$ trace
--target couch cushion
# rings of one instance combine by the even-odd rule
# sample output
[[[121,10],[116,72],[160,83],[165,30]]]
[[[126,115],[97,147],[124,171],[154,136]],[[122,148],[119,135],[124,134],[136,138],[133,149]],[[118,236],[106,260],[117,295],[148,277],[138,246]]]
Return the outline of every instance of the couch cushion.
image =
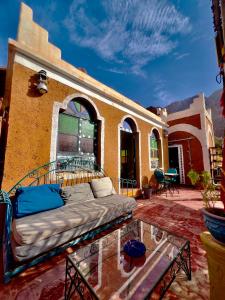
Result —
[[[110,196],[96,199],[92,201],[80,202],[68,205],[49,211],[37,214],[35,219],[31,216],[13,220],[13,224],[12,228],[14,240],[20,245],[36,243],[39,241],[47,239],[57,234],[89,223],[96,220],[96,226],[99,226],[133,210],[136,206],[136,201],[132,198],[116,195],[112,195]]]
[[[121,214],[124,214],[132,211],[137,205],[136,201],[134,198],[116,194],[114,194],[112,195],[100,198],[95,199],[95,203],[99,205],[103,205],[105,207],[109,207],[113,206],[115,209],[119,209],[121,212]]]
[[[24,244],[30,244],[47,238],[51,236],[56,234],[92,221],[92,220],[99,219],[104,212],[104,208],[91,202],[95,201],[87,201],[85,202],[74,202],[74,204],[66,205],[57,209],[52,210],[40,213],[35,216],[35,218],[32,216],[27,216],[23,218],[13,220],[12,231],[13,229],[13,235],[16,242],[21,245]]]
[[[75,201],[86,201],[95,199],[93,194],[89,183],[80,183],[82,184],[77,184],[73,186],[70,186],[62,187],[61,192],[61,196],[66,203],[69,203]]]
[[[101,197],[110,196],[108,195],[116,194],[116,193],[111,180],[109,177],[104,177],[102,178],[96,179],[92,179],[91,184],[92,190],[96,198]]]
[[[42,232],[44,224],[43,223],[43,218],[38,218],[40,222],[32,223],[33,228],[29,228],[29,226],[25,226],[28,220],[23,223],[15,223],[15,219],[13,224],[18,226],[18,231],[17,238],[13,233],[12,244],[12,249],[14,257],[17,261],[22,261],[36,256],[79,236],[80,235],[99,226],[107,223],[120,216],[132,211],[136,206],[136,202],[133,198],[117,195],[111,195],[111,196],[100,198],[81,204],[81,202],[76,205],[72,205],[64,206],[63,209],[67,208],[79,209],[81,213],[85,215],[87,211],[84,210],[88,207],[93,211],[100,212],[97,218],[91,221],[91,217],[89,215],[89,219],[83,219],[85,223],[81,222],[76,226],[62,232],[54,234],[56,231],[52,229],[52,235],[48,234],[45,239],[43,239]],[[23,241],[33,241],[33,243],[21,243],[23,237]],[[46,229],[48,226],[47,219],[46,222]],[[18,218],[17,222],[23,220]],[[53,219],[51,218],[50,224],[52,223]],[[15,228],[12,232],[15,233]],[[26,227],[21,228],[22,225]],[[39,225],[41,229],[39,232]],[[23,219],[29,218],[27,217]]]
[[[58,246],[68,242],[68,241],[73,240],[77,237],[97,227],[98,225],[98,220],[94,220],[94,221],[89,222],[79,226],[51,236],[46,239],[40,240],[31,244],[27,244],[19,245],[13,238],[11,241],[12,250],[14,258],[17,261],[23,261],[29,259],[46,252]]]
[[[45,185],[25,187],[17,188],[15,200],[13,203],[14,214],[15,218],[19,218],[38,213],[44,211],[54,209],[64,205],[64,203],[59,193],[60,189],[60,184],[45,184]]]

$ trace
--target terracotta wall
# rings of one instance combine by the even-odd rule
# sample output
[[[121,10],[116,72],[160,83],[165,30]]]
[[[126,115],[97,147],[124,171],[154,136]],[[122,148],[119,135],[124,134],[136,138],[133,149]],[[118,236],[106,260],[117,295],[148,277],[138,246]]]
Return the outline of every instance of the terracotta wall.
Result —
[[[35,90],[33,86],[35,72],[18,64],[14,64],[13,71],[9,117],[9,124],[4,169],[4,174],[2,188],[7,190],[29,171],[49,161],[50,159],[50,148],[53,105],[55,101],[62,102],[68,96],[77,92],[77,91],[50,78],[48,86],[50,92],[40,96]],[[104,167],[107,174],[114,178],[118,178],[118,125],[123,117],[126,113],[112,106],[110,106],[96,99],[92,98],[98,109],[100,114],[105,120],[105,136]],[[141,133],[141,154],[142,176],[150,179],[153,173],[149,168],[148,134],[151,130],[151,125],[137,118],[135,118]],[[163,140],[165,168],[168,168],[168,155],[167,140]],[[162,137],[162,130],[159,131]]]
[[[197,115],[194,115],[187,117],[177,119],[169,121],[168,120],[168,125],[171,126],[178,124],[187,124],[197,127],[199,129],[201,129],[201,123],[200,114],[195,114]]]
[[[183,149],[184,166],[185,174],[185,182],[186,184],[190,184],[189,178],[187,176],[188,171],[192,168],[193,169],[199,172],[203,171],[204,169],[203,160],[203,156],[202,147],[200,141],[193,135],[186,132],[181,131],[177,131],[169,135],[169,139],[170,141],[175,140],[191,138],[193,138],[189,140],[190,148],[190,154],[191,158],[190,160],[189,153],[188,140],[183,140],[178,142],[170,143],[168,144],[171,145],[175,144],[178,145],[182,145]]]

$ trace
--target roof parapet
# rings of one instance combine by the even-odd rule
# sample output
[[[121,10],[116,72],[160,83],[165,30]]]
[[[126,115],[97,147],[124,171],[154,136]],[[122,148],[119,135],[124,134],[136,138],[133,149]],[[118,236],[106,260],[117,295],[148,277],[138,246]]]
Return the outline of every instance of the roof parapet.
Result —
[[[33,21],[33,12],[31,8],[22,2],[21,4],[20,11],[19,23],[17,35],[17,41],[26,46],[32,51],[37,52],[42,56],[46,58],[57,59],[61,60],[61,50],[52,44],[48,40],[48,32],[43,28]]]

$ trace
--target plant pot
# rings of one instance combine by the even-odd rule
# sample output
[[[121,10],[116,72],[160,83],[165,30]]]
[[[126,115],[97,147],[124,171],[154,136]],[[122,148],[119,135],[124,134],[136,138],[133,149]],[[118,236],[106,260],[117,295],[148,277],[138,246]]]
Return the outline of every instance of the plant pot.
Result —
[[[209,231],[216,240],[221,243],[225,245],[225,213],[223,209],[217,208],[206,208],[202,209],[205,224]]]
[[[144,193],[145,199],[151,199],[153,188],[151,187],[143,187],[143,191]]]

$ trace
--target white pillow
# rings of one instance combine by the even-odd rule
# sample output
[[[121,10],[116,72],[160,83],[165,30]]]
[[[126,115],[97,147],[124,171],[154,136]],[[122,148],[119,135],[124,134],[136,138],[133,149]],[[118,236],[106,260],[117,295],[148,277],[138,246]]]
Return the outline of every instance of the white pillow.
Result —
[[[92,190],[96,198],[108,196],[114,194],[116,194],[116,192],[113,186],[111,179],[108,177],[104,177],[102,178],[96,179],[92,179],[91,184]]]

